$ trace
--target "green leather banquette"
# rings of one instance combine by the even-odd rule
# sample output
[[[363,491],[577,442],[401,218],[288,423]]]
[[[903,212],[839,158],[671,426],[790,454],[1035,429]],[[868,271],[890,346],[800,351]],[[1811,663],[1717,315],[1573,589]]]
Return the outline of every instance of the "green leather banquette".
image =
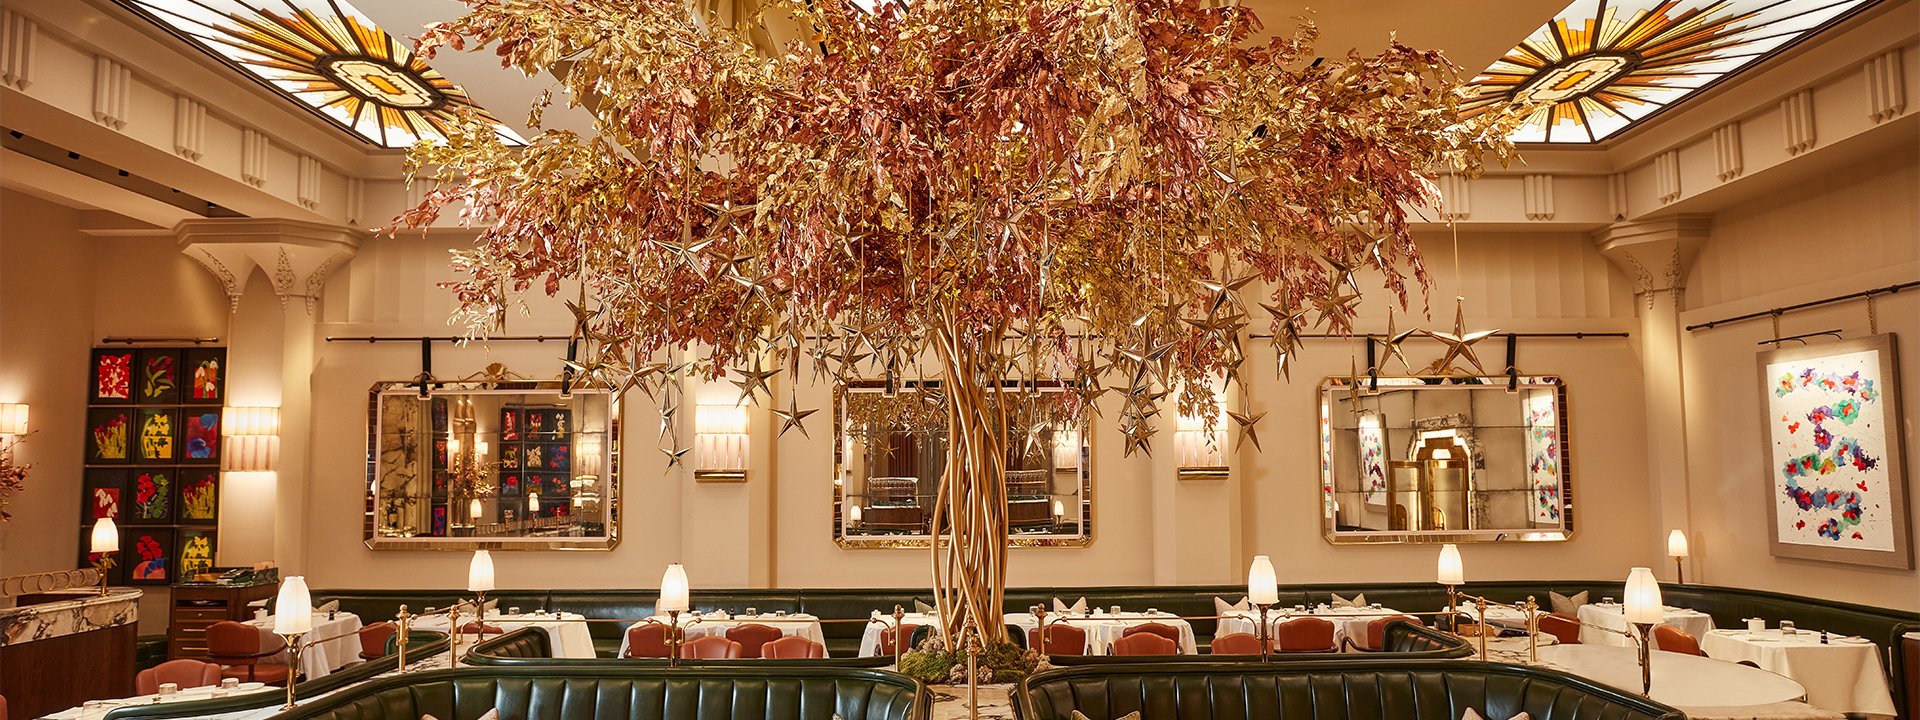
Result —
[[[376,680],[317,699],[274,717],[278,720],[419,720],[424,713],[442,720],[473,720],[490,709],[500,708],[502,717],[565,720],[828,720],[837,715],[844,720],[928,720],[931,705],[924,687],[911,678],[886,671],[833,668],[673,668],[604,664],[597,667],[490,667],[427,671]]]
[[[1087,666],[1049,670],[1029,676],[1011,697],[1019,720],[1068,720],[1076,709],[1093,720],[1111,720],[1138,710],[1144,720],[1459,720],[1469,707],[1492,720],[1503,720],[1525,710],[1533,720],[1684,720],[1679,710],[1561,672],[1537,668],[1459,660],[1384,660],[1362,663],[1331,660],[1280,664],[1148,664]]]
[[[603,658],[553,658],[551,639],[546,630],[536,627],[526,627],[484,640],[473,645],[463,656],[463,663],[473,666],[604,666],[610,663],[665,667],[666,658],[629,658],[614,660]],[[849,657],[810,659],[681,659],[680,666],[761,668],[768,667],[809,667],[876,668],[891,665],[892,656],[878,657]]]
[[[1270,653],[1266,663],[1288,663],[1335,659],[1353,662],[1371,662],[1377,660],[1433,659],[1454,659],[1472,657],[1476,651],[1467,641],[1458,636],[1400,620],[1385,624],[1382,652],[1326,653]],[[1127,664],[1145,660],[1157,663],[1236,662],[1261,662],[1259,655],[1230,655],[1201,654],[1145,658],[1137,656],[1095,655],[1053,655],[1048,659],[1051,664],[1063,666]]]

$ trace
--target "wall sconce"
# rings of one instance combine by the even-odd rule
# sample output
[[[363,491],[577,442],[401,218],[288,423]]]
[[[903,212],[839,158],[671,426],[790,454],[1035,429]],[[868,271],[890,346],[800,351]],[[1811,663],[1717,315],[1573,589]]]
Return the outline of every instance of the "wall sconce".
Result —
[[[28,419],[29,405],[24,403],[0,403],[0,440],[19,437],[28,433]]]
[[[863,524],[863,512],[861,506],[856,504],[852,504],[847,507],[846,521],[847,527],[851,529],[858,528]]]
[[[221,453],[223,472],[272,472],[276,470],[280,438],[280,409],[276,407],[228,407],[223,410],[221,432],[226,443]]]
[[[1184,415],[1179,416],[1175,438],[1175,451],[1178,464],[1178,478],[1183,479],[1224,479],[1229,475],[1225,453],[1227,440],[1224,418],[1215,417],[1212,430],[1208,432],[1206,418]]]
[[[1080,433],[1074,430],[1056,429],[1054,434],[1055,440],[1053,465],[1055,469],[1076,469],[1080,466],[1081,458],[1081,446]]]
[[[1684,559],[1688,557],[1690,553],[1688,539],[1685,533],[1679,529],[1673,529],[1670,534],[1668,540],[1668,555],[1674,559],[1676,566],[1676,582],[1684,585]]]
[[[744,482],[747,478],[747,460],[749,444],[746,408],[740,405],[704,405],[697,406],[695,446],[696,462],[694,474],[696,482]]]

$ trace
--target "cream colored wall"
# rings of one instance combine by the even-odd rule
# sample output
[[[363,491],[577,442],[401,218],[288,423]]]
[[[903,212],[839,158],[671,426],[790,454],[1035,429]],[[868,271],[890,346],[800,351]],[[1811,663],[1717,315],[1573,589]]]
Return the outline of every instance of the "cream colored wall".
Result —
[[[1703,249],[1690,276],[1683,322],[1692,324],[1914,280],[1920,276],[1920,165],[1909,151],[1887,154],[1834,175],[1800,182],[1786,191],[1716,213],[1709,244]],[[1756,355],[1773,335],[1770,322],[1762,319],[1687,334],[1682,340],[1686,369],[1692,544],[1704,582],[1777,591],[1914,610],[1920,608],[1920,573],[1771,557],[1768,544],[1766,451],[1760,434],[1761,390]],[[1915,421],[1920,417],[1920,393],[1911,389],[1920,374],[1920,291],[1908,291],[1875,299],[1879,333],[1899,333],[1900,376],[1907,384],[1902,402],[1911,519],[1914,502]],[[1856,301],[1785,315],[1779,324],[1782,336],[1840,328],[1849,339],[1868,335],[1866,303]]]

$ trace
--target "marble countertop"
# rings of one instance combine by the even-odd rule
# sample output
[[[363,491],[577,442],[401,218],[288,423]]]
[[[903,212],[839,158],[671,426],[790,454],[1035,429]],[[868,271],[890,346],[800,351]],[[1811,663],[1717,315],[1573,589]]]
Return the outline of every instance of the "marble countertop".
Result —
[[[93,590],[55,592],[47,595],[70,595],[71,599],[0,609],[0,645],[15,644],[137,623],[139,615],[139,600],[143,593],[138,588],[111,588],[104,596]]]

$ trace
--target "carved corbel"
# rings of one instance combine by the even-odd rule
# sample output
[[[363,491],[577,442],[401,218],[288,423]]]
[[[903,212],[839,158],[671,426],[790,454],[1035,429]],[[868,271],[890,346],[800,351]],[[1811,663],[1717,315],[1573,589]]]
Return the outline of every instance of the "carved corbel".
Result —
[[[331,271],[355,254],[364,233],[350,228],[292,220],[238,218],[183,221],[173,229],[183,252],[203,266],[221,283],[229,298],[231,309],[237,310],[247,282],[256,267],[265,273],[283,308],[293,299],[300,299],[310,315]]]

